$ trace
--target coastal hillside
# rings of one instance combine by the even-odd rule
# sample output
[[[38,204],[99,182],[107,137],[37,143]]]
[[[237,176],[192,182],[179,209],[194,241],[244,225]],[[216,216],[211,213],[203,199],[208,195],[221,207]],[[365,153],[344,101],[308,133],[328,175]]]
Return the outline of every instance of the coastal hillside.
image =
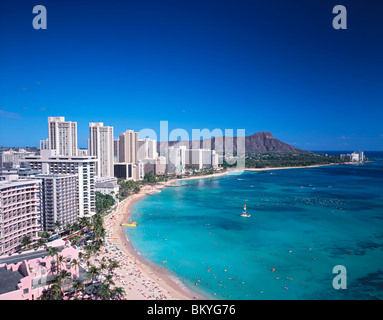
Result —
[[[251,135],[245,137],[245,151],[248,153],[253,153],[257,152],[262,153],[270,152],[279,153],[312,153],[298,148],[283,142],[276,138],[268,131],[263,132],[258,132]],[[225,150],[225,144],[228,143],[233,146],[233,151],[237,153],[237,137],[213,137],[212,139],[208,139],[191,141],[169,141],[169,146],[177,145],[182,146],[180,145],[186,146],[189,148],[201,148],[204,146],[219,151]],[[165,142],[158,142],[158,150],[162,151],[165,146]]]

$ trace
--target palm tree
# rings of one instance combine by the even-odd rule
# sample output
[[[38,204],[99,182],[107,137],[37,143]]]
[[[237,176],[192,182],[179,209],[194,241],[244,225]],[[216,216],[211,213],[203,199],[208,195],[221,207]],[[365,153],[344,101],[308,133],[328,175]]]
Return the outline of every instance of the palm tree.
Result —
[[[111,280],[113,279],[113,275],[109,274],[108,273],[105,277],[104,282],[105,283],[109,285],[113,285],[114,287],[115,283]]]
[[[57,258],[57,264],[58,272],[62,271],[60,269],[63,263],[64,259],[65,258],[61,255],[58,255]]]
[[[89,219],[87,217],[83,216],[83,217],[78,218],[78,223],[82,226],[84,226],[89,227],[90,225]]]
[[[72,259],[70,263],[71,265],[72,266],[79,271],[79,268],[80,264],[78,260],[76,259]]]
[[[47,247],[48,254],[52,257],[56,255],[56,262],[58,262],[58,255],[59,249],[56,247]]]
[[[44,291],[42,296],[41,299],[46,300],[62,300],[63,296],[62,285],[62,280],[66,278],[68,276],[64,273],[58,275],[56,275],[50,287]]]
[[[111,296],[111,289],[109,284],[104,282],[101,282],[98,288],[97,296],[101,298],[103,300],[110,300]]]
[[[118,298],[121,299],[125,294],[125,290],[121,287],[116,287],[112,290],[111,294],[111,298],[114,299]]]
[[[88,271],[88,279],[93,281],[91,282],[94,282],[95,281],[97,276],[101,274],[100,273],[99,268],[95,267],[96,266],[91,266]]]
[[[61,222],[58,220],[57,219],[54,223],[55,231],[58,233],[60,230]]]
[[[81,240],[80,236],[76,235],[74,237],[70,239],[71,245],[77,245],[80,241]]]
[[[29,236],[24,236],[22,239],[22,245],[26,250],[27,248],[31,243],[31,237]]]
[[[78,252],[80,253],[78,255],[80,260],[82,260],[80,259],[84,257],[84,256],[82,252]]]
[[[59,249],[56,247],[47,247],[46,251],[47,250],[49,255],[52,256],[57,253]]]
[[[94,266],[91,266],[88,271],[87,276],[88,280],[91,280],[91,292],[90,294],[92,298],[93,293],[94,283],[95,281],[97,276],[100,275],[100,272],[98,268]]]
[[[37,248],[42,247],[45,242],[43,238],[39,238],[37,241]]]
[[[89,270],[91,266],[91,262],[90,262],[89,258],[86,258],[86,264],[87,270]],[[86,257],[89,257],[87,254]]]
[[[119,287],[115,287],[115,283],[112,281],[113,277],[111,274],[107,274],[105,277],[104,281],[100,284],[98,291],[98,295],[101,299],[106,300],[114,299],[118,296],[120,298],[124,296],[125,292],[123,288]]]
[[[116,260],[109,259],[109,264],[108,269],[109,267],[109,273],[112,273],[114,270],[115,269],[119,267],[120,265],[118,261]]]
[[[75,291],[75,300],[78,300],[78,292],[80,291],[84,291],[85,287],[82,281],[75,281],[74,285],[73,283],[73,288]]]
[[[101,273],[106,270],[108,269],[108,267],[105,262],[105,261],[102,260],[100,264],[100,271]]]
[[[61,300],[63,295],[62,292],[61,285],[62,285],[60,277],[57,277],[55,282],[54,282],[49,290],[50,292],[50,300]]]
[[[60,281],[61,291],[62,289],[63,285],[63,281],[65,283],[66,281],[71,279],[71,275],[68,271],[64,270],[61,270],[58,277],[56,278],[59,278],[61,282]]]
[[[67,223],[65,227],[65,230],[69,231],[73,231],[73,225],[72,225],[69,223]]]

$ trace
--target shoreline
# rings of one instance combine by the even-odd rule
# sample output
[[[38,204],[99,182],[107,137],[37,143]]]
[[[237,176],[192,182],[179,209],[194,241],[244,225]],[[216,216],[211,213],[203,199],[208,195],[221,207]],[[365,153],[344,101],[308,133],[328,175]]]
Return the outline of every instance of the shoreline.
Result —
[[[121,224],[129,220],[131,216],[131,208],[133,204],[142,199],[147,195],[153,193],[155,190],[149,190],[139,194],[135,194],[124,200],[119,204],[115,214],[112,219],[113,221],[109,227],[110,235],[109,239],[114,239],[121,251],[124,258],[130,260],[131,264],[138,268],[140,277],[147,279],[163,293],[163,299],[173,300],[187,300],[202,299],[199,295],[193,293],[181,283],[171,278],[171,272],[160,266],[146,260],[136,251],[125,233]],[[129,293],[125,298],[129,300],[153,299],[153,297],[150,298],[145,295],[134,295],[130,296],[130,292],[126,288],[129,284],[136,280],[133,275],[132,279],[127,278],[126,281],[118,281],[118,285],[124,287],[126,293]]]
[[[177,276],[165,268],[161,266],[146,260],[135,250],[124,230],[121,224],[129,221],[131,217],[131,210],[133,205],[144,198],[148,195],[155,193],[168,186],[172,186],[176,182],[190,180],[221,177],[233,173],[249,172],[288,169],[309,168],[333,165],[334,164],[325,164],[323,165],[318,165],[291,167],[257,168],[246,168],[239,170],[224,170],[221,172],[208,175],[186,177],[172,180],[152,186],[144,186],[139,194],[133,194],[119,203],[115,211],[104,217],[104,221],[108,237],[109,244],[114,243],[109,240],[114,240],[119,247],[123,261],[135,266],[139,271],[139,278],[143,277],[150,280],[150,283],[162,293],[161,298],[179,300],[190,300],[213,299],[193,291],[185,286]],[[125,298],[129,300],[150,299],[154,298],[143,294],[143,289],[137,289],[142,294],[131,294],[133,282],[138,283],[136,278],[137,274],[129,278],[130,273],[126,275],[127,279],[117,279],[116,284],[123,287],[128,294]],[[100,253],[99,257],[105,255]]]

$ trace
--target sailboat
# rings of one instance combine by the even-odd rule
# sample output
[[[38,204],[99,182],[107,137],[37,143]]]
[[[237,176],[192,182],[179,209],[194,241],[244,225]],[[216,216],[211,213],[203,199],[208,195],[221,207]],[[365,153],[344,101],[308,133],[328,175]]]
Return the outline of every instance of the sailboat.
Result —
[[[244,217],[251,217],[251,215],[247,214],[246,209],[246,203],[244,206],[243,213],[239,216]]]

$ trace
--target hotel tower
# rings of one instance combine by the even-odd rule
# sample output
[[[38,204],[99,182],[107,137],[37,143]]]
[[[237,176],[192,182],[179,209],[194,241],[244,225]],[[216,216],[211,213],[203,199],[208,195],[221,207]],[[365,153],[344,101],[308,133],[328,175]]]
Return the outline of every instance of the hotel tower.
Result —
[[[77,122],[65,121],[65,117],[48,117],[48,125],[49,131],[48,138],[49,150],[56,150],[56,155],[63,156],[77,156]]]
[[[134,132],[133,130],[126,130],[126,132],[123,132],[119,137],[119,162],[122,163],[133,163],[133,164],[138,162],[138,132]]]
[[[89,145],[89,156],[94,156],[99,160],[96,164],[96,170],[95,175],[99,177],[114,177],[114,168],[113,164],[114,160],[114,146],[113,131],[113,127],[109,126],[104,126],[102,122],[98,122],[94,123],[89,123],[89,130],[90,134]]]

